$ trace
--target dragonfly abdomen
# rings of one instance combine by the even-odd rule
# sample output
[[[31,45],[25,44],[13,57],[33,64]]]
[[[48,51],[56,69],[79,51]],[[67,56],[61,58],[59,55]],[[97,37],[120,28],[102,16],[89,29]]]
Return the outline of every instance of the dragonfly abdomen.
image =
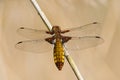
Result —
[[[58,69],[61,70],[64,64],[64,52],[61,40],[60,39],[56,39],[56,42],[54,46],[54,61]]]

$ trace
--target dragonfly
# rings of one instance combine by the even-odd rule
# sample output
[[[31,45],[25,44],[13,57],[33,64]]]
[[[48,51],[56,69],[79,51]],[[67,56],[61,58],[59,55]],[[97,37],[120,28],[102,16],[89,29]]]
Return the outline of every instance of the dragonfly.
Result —
[[[21,50],[33,52],[38,53],[44,53],[51,50],[52,49],[53,49],[53,53],[54,61],[55,64],[58,69],[58,70],[62,70],[62,68],[64,64],[65,59],[64,58],[65,54],[63,45],[65,45],[66,46],[68,50],[73,50],[71,51],[77,50],[88,49],[86,48],[94,47],[102,43],[103,43],[103,38],[100,37],[100,23],[96,22],[94,22],[81,26],[74,28],[63,30],[58,26],[53,26],[51,31],[39,30],[29,28],[21,27],[17,30],[18,33],[27,38],[31,39],[33,40],[27,40],[18,42],[15,46],[16,48]]]

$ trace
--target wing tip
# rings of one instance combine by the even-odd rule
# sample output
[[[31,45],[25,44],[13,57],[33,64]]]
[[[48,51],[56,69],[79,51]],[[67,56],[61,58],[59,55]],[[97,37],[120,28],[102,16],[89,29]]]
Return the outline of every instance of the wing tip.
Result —
[[[94,36],[97,38],[102,38],[99,36]]]
[[[98,22],[93,22],[93,24],[98,24]]]
[[[16,44],[21,44],[23,42],[21,41]]]
[[[20,27],[19,29],[26,29],[24,27]]]

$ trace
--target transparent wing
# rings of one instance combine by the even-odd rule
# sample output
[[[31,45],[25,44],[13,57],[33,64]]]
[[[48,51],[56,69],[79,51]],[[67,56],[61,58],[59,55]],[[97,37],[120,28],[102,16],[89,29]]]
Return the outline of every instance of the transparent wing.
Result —
[[[86,48],[94,47],[102,43],[103,43],[103,39],[98,36],[85,36],[83,37],[74,37],[66,43],[65,44],[68,49],[73,50],[88,49]]]
[[[17,32],[23,36],[30,39],[42,39],[46,38],[50,36],[51,35],[47,34],[45,30],[39,30],[27,28],[22,27],[18,29]]]
[[[70,29],[70,31],[65,33],[66,34],[62,34],[66,36],[77,37],[90,36],[99,36],[101,31],[100,23],[96,22],[92,22],[94,23],[90,23],[86,25],[75,28]]]
[[[43,40],[26,40],[28,41],[24,41],[18,42],[15,46],[16,48],[21,50],[26,51],[32,52],[41,53],[52,50],[52,46],[54,45],[52,45],[47,42]]]

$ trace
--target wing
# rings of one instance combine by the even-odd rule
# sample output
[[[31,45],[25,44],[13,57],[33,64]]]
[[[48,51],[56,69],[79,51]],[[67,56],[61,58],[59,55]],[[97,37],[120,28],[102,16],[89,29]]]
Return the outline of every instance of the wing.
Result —
[[[30,40],[18,42],[15,46],[16,48],[21,50],[26,51],[38,53],[41,53],[52,50],[52,45],[47,42],[44,40],[38,39],[40,40]]]
[[[68,49],[73,50],[88,49],[86,48],[94,47],[102,43],[103,43],[103,39],[101,37],[97,36],[86,36],[82,37],[74,37],[66,43],[65,44]]]
[[[45,30],[39,30],[27,28],[21,27],[17,30],[18,33],[25,37],[31,39],[35,39],[33,40],[38,39],[44,39],[50,36],[51,35],[47,34]]]
[[[99,36],[101,31],[100,23],[96,22],[92,22],[94,23],[90,23],[86,25],[75,28],[70,29],[70,31],[63,34],[65,36],[77,37],[90,36]]]

